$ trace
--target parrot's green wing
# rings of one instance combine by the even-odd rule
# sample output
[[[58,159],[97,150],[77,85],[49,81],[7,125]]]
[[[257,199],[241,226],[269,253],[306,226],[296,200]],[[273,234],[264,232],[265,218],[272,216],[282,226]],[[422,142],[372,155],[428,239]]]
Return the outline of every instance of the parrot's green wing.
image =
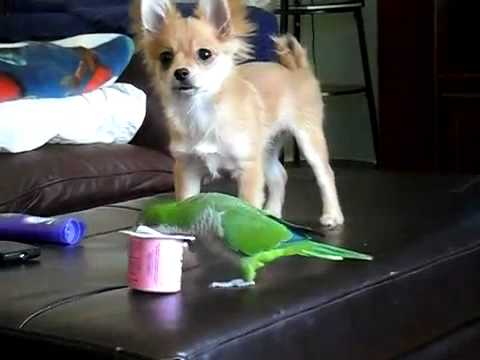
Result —
[[[221,215],[224,239],[231,248],[246,255],[251,256],[261,252],[273,249],[283,242],[290,240],[294,234],[284,225],[265,215],[256,209],[249,209],[238,207],[224,211]]]
[[[267,216],[272,219],[280,223],[281,223],[291,230],[297,233],[298,234],[302,234],[308,239],[311,235],[316,236],[324,237],[326,233],[319,231],[307,226],[293,223],[285,220],[286,219],[279,218],[273,215],[266,213]]]

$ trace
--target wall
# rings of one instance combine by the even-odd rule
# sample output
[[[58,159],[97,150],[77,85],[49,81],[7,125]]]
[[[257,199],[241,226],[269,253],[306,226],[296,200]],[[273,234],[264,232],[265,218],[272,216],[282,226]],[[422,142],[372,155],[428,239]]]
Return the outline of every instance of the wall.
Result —
[[[330,14],[326,15],[315,15],[314,22],[315,36],[312,36],[312,23],[309,15],[302,18],[302,43],[309,49],[312,56],[313,40],[315,44],[315,58],[317,73],[322,83],[347,83],[362,84],[363,80],[360,54],[358,44],[356,29],[353,17],[348,14]],[[332,158],[375,161],[370,128],[368,111],[364,94],[326,98],[326,119],[325,128]],[[376,12],[377,0],[366,0],[366,6],[363,12],[365,20],[370,63],[375,90],[377,95],[377,35]]]

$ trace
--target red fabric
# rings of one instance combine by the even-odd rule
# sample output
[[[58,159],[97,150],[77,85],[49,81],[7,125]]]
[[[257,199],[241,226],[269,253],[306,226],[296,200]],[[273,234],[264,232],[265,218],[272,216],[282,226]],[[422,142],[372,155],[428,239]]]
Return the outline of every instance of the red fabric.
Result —
[[[93,91],[94,90],[98,88],[106,82],[112,78],[112,71],[109,69],[99,64],[95,72],[90,80],[85,87],[85,92]]]
[[[0,73],[0,102],[5,101],[13,100],[22,97],[22,89],[15,80],[11,77],[5,74]]]

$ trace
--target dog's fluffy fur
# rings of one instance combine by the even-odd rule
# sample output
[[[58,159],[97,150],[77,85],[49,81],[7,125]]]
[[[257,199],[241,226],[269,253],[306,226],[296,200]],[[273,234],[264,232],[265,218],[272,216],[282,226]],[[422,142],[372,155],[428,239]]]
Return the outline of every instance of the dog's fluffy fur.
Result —
[[[275,38],[280,63],[242,62],[250,57],[252,50],[247,40],[255,28],[246,20],[246,10],[241,0],[200,0],[195,16],[183,18],[170,0],[144,0],[135,4],[132,12],[141,20],[134,26],[140,48],[144,53],[147,65],[166,111],[171,141],[170,149],[175,159],[175,192],[178,200],[200,193],[201,179],[206,175],[217,175],[219,170],[227,170],[238,180],[240,197],[255,206],[266,210],[276,216],[281,216],[287,178],[286,171],[278,159],[282,145],[283,133],[288,132],[294,135],[316,176],[323,200],[323,213],[320,220],[323,225],[332,226],[342,224],[344,220],[338,198],[322,124],[324,115],[323,103],[319,85],[308,62],[306,52],[294,38],[288,35]],[[264,185],[268,188],[268,198],[265,203]]]

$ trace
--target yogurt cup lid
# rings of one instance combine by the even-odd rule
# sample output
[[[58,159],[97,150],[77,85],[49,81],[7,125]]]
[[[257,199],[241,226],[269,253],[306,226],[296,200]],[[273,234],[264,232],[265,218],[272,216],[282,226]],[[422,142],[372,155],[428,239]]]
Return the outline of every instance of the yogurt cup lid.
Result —
[[[163,233],[144,225],[140,225],[134,230],[123,230],[119,232],[127,235],[145,239],[155,239],[176,240],[186,242],[190,242],[195,240],[195,236],[187,234],[182,234],[174,233],[170,234]]]

